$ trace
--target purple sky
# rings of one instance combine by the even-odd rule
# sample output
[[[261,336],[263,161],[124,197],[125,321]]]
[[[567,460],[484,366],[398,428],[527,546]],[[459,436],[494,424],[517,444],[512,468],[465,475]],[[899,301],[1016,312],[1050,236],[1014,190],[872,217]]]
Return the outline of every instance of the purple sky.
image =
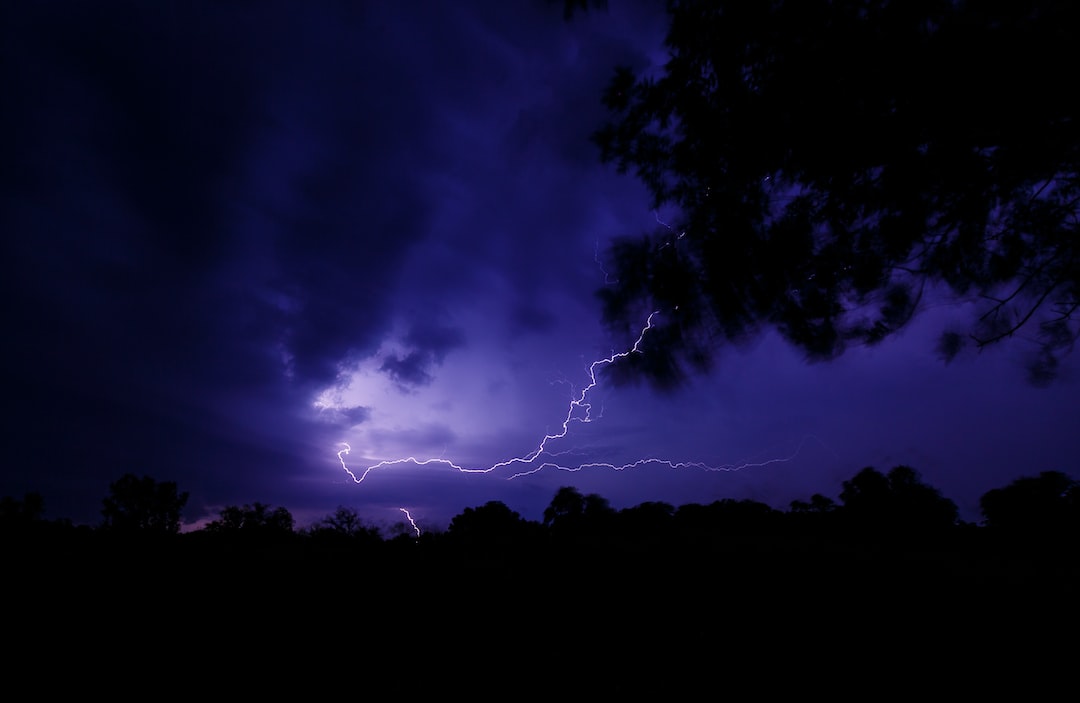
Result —
[[[771,335],[719,355],[715,371],[675,393],[599,382],[588,394],[593,420],[546,444],[563,466],[653,457],[739,471],[651,464],[620,471],[547,469],[508,481],[536,464],[464,474],[443,463],[387,465],[355,484],[337,460],[344,441],[353,448],[344,458],[357,475],[378,462],[411,456],[480,469],[533,452],[545,435],[559,433],[571,401],[589,382],[589,363],[629,349],[635,338],[613,335],[602,325],[596,292],[606,279],[598,257],[613,238],[659,227],[642,185],[602,165],[588,135],[606,118],[599,97],[616,65],[660,69],[665,18],[651,3],[610,2],[610,9],[563,21],[560,4],[523,3],[9,3],[0,9],[0,145],[5,433],[1,494],[44,493],[48,516],[95,524],[109,483],[127,472],[173,481],[192,494],[184,518],[191,523],[216,516],[221,507],[258,501],[288,507],[301,526],[346,504],[377,525],[398,523],[404,506],[427,528],[442,528],[462,509],[497,499],[535,520],[562,484],[600,494],[620,508],[655,499],[677,504],[749,497],[782,508],[817,491],[836,498],[842,482],[865,466],[911,465],[974,520],[981,493],[1042,470],[1078,472],[1078,360],[1069,356],[1055,385],[1038,389],[1025,382],[1023,339],[944,366],[934,353],[934,339],[957,308],[932,307],[899,337],[825,365],[810,365]]]

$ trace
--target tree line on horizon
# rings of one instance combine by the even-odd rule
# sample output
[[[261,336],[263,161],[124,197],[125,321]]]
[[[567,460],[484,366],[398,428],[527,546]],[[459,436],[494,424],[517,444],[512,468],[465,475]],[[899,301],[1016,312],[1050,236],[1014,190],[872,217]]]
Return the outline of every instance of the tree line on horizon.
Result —
[[[1080,482],[1059,471],[1045,471],[988,491],[980,498],[981,523],[975,524],[960,520],[957,505],[928,483],[911,467],[900,465],[884,473],[868,466],[843,483],[838,501],[820,494],[792,502],[785,511],[751,499],[720,499],[708,504],[689,503],[677,507],[659,500],[617,510],[599,493],[583,494],[573,486],[560,487],[544,511],[542,521],[527,520],[500,501],[491,501],[456,514],[445,531],[414,531],[401,522],[387,534],[345,505],[307,527],[298,529],[289,509],[258,502],[220,509],[219,516],[202,528],[180,535],[182,512],[190,494],[179,491],[176,483],[126,474],[112,484],[102,503],[102,521],[98,526],[73,525],[69,519],[45,520],[43,497],[37,493],[0,498],[0,535],[7,537],[82,534],[122,537],[155,537],[182,536],[189,539],[238,540],[266,544],[290,540],[337,547],[411,542],[499,548],[525,545],[587,543],[595,546],[661,544],[667,541],[719,537],[786,537],[815,536],[836,539],[919,539],[975,529],[1009,537],[1031,537],[1049,541],[1080,538]]]

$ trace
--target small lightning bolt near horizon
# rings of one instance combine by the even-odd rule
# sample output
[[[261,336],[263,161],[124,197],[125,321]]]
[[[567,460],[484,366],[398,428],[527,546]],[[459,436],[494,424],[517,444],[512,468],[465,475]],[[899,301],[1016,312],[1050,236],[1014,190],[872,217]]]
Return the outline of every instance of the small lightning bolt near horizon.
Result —
[[[421,531],[414,519],[410,513],[407,509],[403,507],[399,507],[399,510],[403,513],[416,534],[417,540],[421,535]]]

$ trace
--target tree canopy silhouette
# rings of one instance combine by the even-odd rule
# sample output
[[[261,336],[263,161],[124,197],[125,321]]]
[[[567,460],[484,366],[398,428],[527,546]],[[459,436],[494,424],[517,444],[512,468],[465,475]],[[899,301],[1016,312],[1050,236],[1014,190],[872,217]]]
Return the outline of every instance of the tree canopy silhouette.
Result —
[[[334,512],[313,523],[307,531],[308,535],[321,541],[326,542],[349,543],[347,542],[373,544],[381,541],[378,528],[373,525],[368,525],[354,508],[339,505]]]
[[[1080,483],[1062,472],[1045,471],[1036,476],[1022,477],[1015,480],[1005,487],[992,489],[980,498],[980,510],[988,527],[1014,533],[1056,533],[1062,535],[1080,536]]]
[[[911,467],[900,465],[883,474],[871,467],[864,468],[853,477],[843,482],[840,497],[843,503],[843,515],[849,519],[855,529],[873,532],[917,532],[939,531],[955,526],[958,518],[958,508],[953,501],[942,496],[937,489],[923,482],[918,473]]]
[[[208,523],[205,528],[208,532],[222,534],[235,534],[269,536],[284,536],[293,534],[295,521],[291,513],[284,507],[274,508],[270,505],[258,502],[241,506],[227,506],[219,511],[219,518]]]
[[[596,493],[582,494],[576,487],[564,486],[558,489],[548,506],[543,510],[543,525],[560,538],[576,539],[586,537],[595,537],[602,534],[613,526],[617,512],[610,504],[608,500]]]
[[[176,482],[159,482],[148,476],[139,478],[132,474],[126,474],[110,485],[110,493],[103,501],[103,529],[120,532],[175,534],[179,532],[181,513],[189,497],[188,492],[178,492]]]
[[[676,382],[689,369],[706,369],[716,348],[773,327],[812,359],[834,359],[851,343],[879,343],[909,322],[929,298],[975,303],[969,324],[942,332],[939,351],[950,359],[966,346],[984,347],[1024,331],[1037,341],[1029,368],[1032,380],[1047,381],[1080,332],[1074,315],[1080,302],[1080,238],[1076,229],[1080,191],[1080,96],[1062,79],[1080,33],[1080,5],[1052,0],[987,5],[983,3],[792,0],[763,3],[669,0],[668,62],[658,74],[619,68],[603,97],[611,119],[594,134],[603,160],[640,177],[655,201],[675,213],[651,235],[620,240],[609,250],[611,283],[601,291],[608,323],[636,328],[647,313],[659,310],[648,355],[633,355],[625,366],[658,382]]]
[[[494,548],[507,548],[520,543],[530,536],[529,522],[502,502],[492,500],[479,507],[466,509],[452,519],[446,532],[455,543],[471,547]]]
[[[29,492],[20,500],[7,495],[0,498],[0,527],[24,527],[41,521],[44,513],[44,497],[38,492]]]

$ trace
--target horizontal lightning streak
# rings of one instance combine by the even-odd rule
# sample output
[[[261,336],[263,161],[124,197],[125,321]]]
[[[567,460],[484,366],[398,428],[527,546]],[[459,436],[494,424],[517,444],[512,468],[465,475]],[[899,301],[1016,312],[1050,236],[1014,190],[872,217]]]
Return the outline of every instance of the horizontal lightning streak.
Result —
[[[602,468],[618,471],[622,471],[648,465],[657,465],[666,466],[673,470],[688,468],[694,468],[709,472],[733,472],[745,469],[762,467],[777,463],[784,463],[792,460],[798,456],[807,442],[812,437],[806,436],[796,449],[787,456],[783,457],[777,457],[755,462],[746,462],[739,464],[711,465],[698,461],[676,461],[652,457],[644,458],[620,465],[606,462],[589,462],[571,466],[564,465],[553,462],[546,462],[529,471],[517,473],[507,478],[512,479],[537,473],[546,468],[570,472],[577,472],[585,469]]]

